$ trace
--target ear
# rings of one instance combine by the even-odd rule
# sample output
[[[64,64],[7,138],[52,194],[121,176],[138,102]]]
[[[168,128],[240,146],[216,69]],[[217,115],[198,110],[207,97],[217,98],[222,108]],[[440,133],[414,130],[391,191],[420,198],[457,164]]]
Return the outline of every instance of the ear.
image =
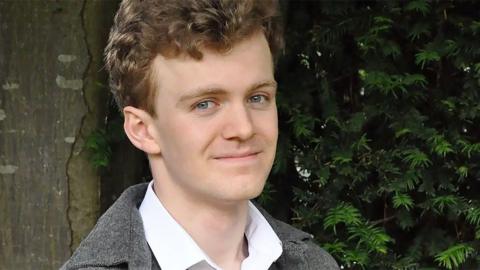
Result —
[[[127,106],[123,109],[124,119],[124,129],[127,136],[133,145],[147,154],[160,154],[160,147],[158,143],[155,139],[156,138],[155,134],[151,134],[156,131],[155,130],[152,117],[150,114],[143,110],[131,106]]]

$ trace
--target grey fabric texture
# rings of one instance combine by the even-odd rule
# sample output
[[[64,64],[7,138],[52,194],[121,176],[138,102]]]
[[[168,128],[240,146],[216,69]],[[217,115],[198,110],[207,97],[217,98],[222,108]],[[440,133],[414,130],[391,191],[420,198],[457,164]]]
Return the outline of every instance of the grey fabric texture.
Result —
[[[145,238],[141,216],[138,209],[144,197],[148,184],[142,183],[131,187],[124,191],[118,200],[104,213],[88,236],[84,239],[72,256],[60,269],[65,270],[75,270],[79,269],[86,270],[126,269],[133,270],[161,270],[152,253]],[[259,208],[282,242],[283,246],[283,252],[280,258],[271,266],[269,270],[285,270],[289,269],[302,270],[335,270],[339,268],[336,262],[329,254],[314,243],[312,236],[272,217],[262,209]]]

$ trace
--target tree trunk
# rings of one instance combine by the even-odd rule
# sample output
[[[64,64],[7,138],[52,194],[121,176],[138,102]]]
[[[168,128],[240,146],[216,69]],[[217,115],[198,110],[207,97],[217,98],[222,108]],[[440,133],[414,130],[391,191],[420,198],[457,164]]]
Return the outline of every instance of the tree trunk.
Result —
[[[101,72],[103,48],[117,3],[113,1],[25,1],[10,1],[0,0],[0,223],[0,269],[58,269],[94,224],[100,212],[100,177],[89,161],[89,154],[84,149],[85,137],[104,123],[107,94],[105,74]]]

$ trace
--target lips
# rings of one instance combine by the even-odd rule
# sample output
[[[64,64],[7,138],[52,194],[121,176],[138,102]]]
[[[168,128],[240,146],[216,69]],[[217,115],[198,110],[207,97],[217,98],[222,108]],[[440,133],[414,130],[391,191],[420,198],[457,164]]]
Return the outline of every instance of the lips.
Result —
[[[249,152],[230,153],[221,154],[214,157],[214,159],[219,160],[242,160],[247,159],[254,158],[261,152],[259,151],[247,151]]]

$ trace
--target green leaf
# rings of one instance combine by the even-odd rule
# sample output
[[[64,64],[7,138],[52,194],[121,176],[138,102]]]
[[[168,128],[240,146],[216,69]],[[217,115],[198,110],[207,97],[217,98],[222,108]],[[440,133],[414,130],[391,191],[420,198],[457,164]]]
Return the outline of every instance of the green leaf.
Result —
[[[351,162],[352,160],[353,153],[352,153],[351,149],[337,149],[332,153],[332,157],[333,163],[339,165],[343,164],[347,164]]]
[[[412,85],[421,86],[419,87],[425,88],[427,85],[427,80],[425,76],[421,74],[411,74],[407,73],[404,75],[403,82],[403,83],[409,86]]]
[[[401,55],[402,53],[400,46],[395,43],[391,41],[387,41],[381,48],[382,48],[382,51],[383,55],[388,56],[390,56],[395,59]]]
[[[470,24],[470,29],[474,35],[476,35],[480,33],[480,21],[472,21],[471,26]]]
[[[474,207],[472,207],[468,209],[466,215],[466,220],[471,224],[476,226],[480,226],[480,208]]]
[[[407,86],[404,82],[404,75],[390,75],[384,72],[376,71],[372,71],[370,72],[365,72],[363,79],[364,84],[367,89],[373,89],[381,92],[386,95],[392,95],[397,99],[399,92],[406,93],[406,86]]]
[[[369,258],[368,253],[362,250],[358,249],[355,250],[346,250],[343,255],[341,259],[343,264],[350,269],[351,268],[360,266],[362,269],[366,269],[363,267],[369,263]]]
[[[467,166],[461,166],[456,169],[456,172],[462,179],[468,177],[468,174],[469,170]]]
[[[451,56],[456,56],[459,54],[460,50],[457,43],[453,40],[446,40],[445,43],[443,50],[444,48],[444,55]]]
[[[421,176],[418,170],[412,169],[411,170],[407,170],[404,174],[402,179],[406,188],[406,190],[414,190],[419,182],[420,182]]]
[[[451,112],[452,111],[456,108],[455,102],[453,100],[445,99],[447,100],[442,100],[441,103],[443,105],[446,107],[446,110]]]
[[[350,204],[342,202],[340,202],[337,206],[329,210],[324,220],[324,229],[334,228],[332,229],[336,235],[336,226],[342,223],[346,225],[357,225],[361,223],[361,215],[358,209],[357,209]]]
[[[421,66],[422,69],[424,69],[424,66],[428,63],[438,61],[440,60],[440,55],[435,51],[421,50],[420,52],[415,55],[415,62],[416,64]]]
[[[371,141],[366,137],[366,133],[365,133],[354,143],[353,143],[351,147],[353,150],[358,152],[362,150],[371,151],[371,149],[368,144]]]
[[[476,74],[477,72],[477,75],[480,74],[480,63],[476,63],[474,66],[474,70]]]
[[[354,113],[350,119],[346,121],[346,130],[352,132],[360,132],[366,120],[366,116],[364,112],[360,112],[362,113]]]
[[[96,130],[89,135],[86,139],[85,147],[89,151],[92,164],[97,168],[103,167],[107,167],[110,162],[111,158],[112,152],[110,145],[110,139],[108,135],[105,130]]]
[[[417,149],[411,149],[403,151],[404,159],[403,157],[403,161],[409,163],[411,169],[419,167],[424,168],[425,168],[431,165],[432,163],[425,153],[424,153]]]
[[[416,263],[414,258],[408,257],[404,257],[399,260],[395,261],[391,268],[394,270],[400,270],[415,269],[419,269],[419,267],[418,263]],[[423,268],[420,270],[427,270]],[[430,269],[433,270],[438,270],[436,269]]]
[[[405,8],[406,11],[413,11],[418,12],[425,16],[430,10],[430,5],[427,1],[423,0],[415,0],[413,1],[409,1]]]
[[[391,237],[384,232],[382,228],[376,227],[371,224],[362,224],[354,226],[349,226],[348,231],[350,234],[349,240],[357,239],[357,247],[361,245],[365,245],[369,252],[373,252],[383,254],[387,254],[387,244],[393,241]]]
[[[465,262],[468,257],[474,253],[474,248],[466,244],[462,243],[463,244],[459,244],[449,247],[448,249],[441,252],[435,256],[435,260],[439,266],[445,267],[448,269],[452,269],[458,267]]]
[[[302,192],[298,190],[295,195],[296,196],[297,196],[296,200],[300,202],[299,206],[293,209],[294,215],[295,216],[291,219],[294,223],[294,225],[299,227],[300,228],[308,227],[313,225],[317,223],[319,219],[319,215],[318,211],[315,210],[308,206],[308,202],[312,198],[308,196],[304,196],[307,194],[303,194],[303,199],[297,197],[299,196],[298,192]],[[300,197],[302,197],[301,194]]]
[[[314,172],[316,178],[313,182],[315,183],[320,187],[324,186],[327,182],[330,177],[330,169],[326,166],[322,166],[322,167]]]
[[[461,147],[461,152],[466,154],[468,158],[472,158],[472,154],[476,154],[480,153],[480,143],[476,143],[472,144],[464,140],[460,140],[457,142],[460,147]]]
[[[443,210],[447,207],[453,207],[457,205],[458,205],[461,200],[461,198],[457,196],[453,195],[445,195],[441,196],[438,196],[432,199],[432,203],[435,210],[439,213],[443,212]]]
[[[423,36],[427,36],[431,34],[429,25],[424,23],[416,23],[411,29],[408,34],[409,39],[413,41],[418,39]]]
[[[384,24],[388,25],[392,25],[394,22],[393,20],[387,17],[383,16],[375,16],[373,19],[375,24],[380,25]]]
[[[395,219],[398,225],[404,230],[410,229],[411,228],[416,224],[414,219],[412,216],[415,214],[410,212],[402,208],[402,209],[397,210],[396,215],[395,213],[396,218],[397,219]]]
[[[393,20],[387,17],[383,16],[375,16],[373,19],[374,23],[370,28],[368,33],[372,36],[376,37],[381,34],[390,30],[393,23]]]
[[[340,241],[336,240],[335,241],[334,243],[326,243],[322,245],[323,248],[331,254],[334,255],[338,254],[342,254],[344,253],[347,246],[346,244]]]
[[[393,196],[392,202],[393,201],[394,208],[398,208],[403,207],[408,210],[410,210],[414,207],[414,203],[412,199],[409,195],[405,194],[397,193]]]
[[[404,135],[411,133],[411,130],[408,128],[403,128],[395,132],[395,138],[398,138],[403,136]]]
[[[110,156],[104,154],[98,153],[97,153],[92,156],[92,162],[94,166],[94,167],[98,168],[103,167],[107,167],[110,161]]]
[[[313,129],[316,121],[318,121],[318,120],[310,115],[306,114],[304,114],[297,109],[293,109],[295,110],[292,110],[292,116],[289,121],[289,123],[293,123],[293,127],[294,133],[296,138],[305,138],[312,137],[313,135]]]
[[[433,148],[433,152],[440,156],[444,157],[449,153],[453,153],[455,152],[450,143],[441,135],[435,135],[430,138],[429,138],[428,142],[430,143]]]

